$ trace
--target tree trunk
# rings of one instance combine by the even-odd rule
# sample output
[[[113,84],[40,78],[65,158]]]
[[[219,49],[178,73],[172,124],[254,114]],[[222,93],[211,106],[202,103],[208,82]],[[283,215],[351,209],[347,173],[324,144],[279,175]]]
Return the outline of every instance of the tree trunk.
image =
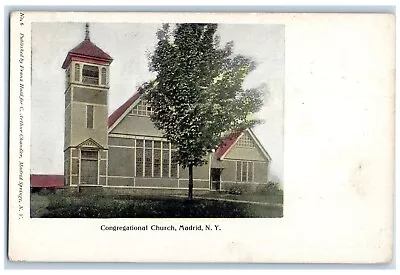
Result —
[[[189,183],[188,196],[189,200],[192,200],[193,198],[193,165],[189,165],[188,167],[189,171]]]

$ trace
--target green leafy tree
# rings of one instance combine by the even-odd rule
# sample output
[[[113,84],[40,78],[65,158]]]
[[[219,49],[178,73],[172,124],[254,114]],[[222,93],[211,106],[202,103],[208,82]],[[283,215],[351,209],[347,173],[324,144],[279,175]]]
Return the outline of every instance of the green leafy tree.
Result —
[[[177,24],[172,31],[168,24],[164,24],[157,32],[158,43],[153,54],[149,56],[150,60],[150,70],[156,73],[156,79],[147,85],[146,99],[153,109],[154,113],[151,118],[157,128],[162,130],[164,136],[177,146],[176,160],[182,167],[188,169],[189,177],[188,199],[193,199],[193,167],[202,165],[207,162],[206,156],[220,145],[225,134],[236,130],[240,130],[254,126],[258,121],[252,118],[253,114],[261,109],[263,102],[263,89],[244,89],[242,85],[245,78],[256,67],[254,61],[247,57],[240,55],[233,56],[233,42],[227,43],[224,47],[220,47],[220,40],[217,34],[217,24]]]

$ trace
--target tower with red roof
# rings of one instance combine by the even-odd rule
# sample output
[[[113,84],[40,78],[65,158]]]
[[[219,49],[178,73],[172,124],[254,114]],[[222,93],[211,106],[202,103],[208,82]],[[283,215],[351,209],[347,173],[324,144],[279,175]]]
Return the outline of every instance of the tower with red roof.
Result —
[[[107,185],[108,142],[108,127],[107,123],[108,109],[109,69],[112,59],[109,55],[93,43],[90,38],[89,25],[86,22],[85,36],[84,40],[78,45],[69,51],[62,65],[66,73],[65,104],[64,161],[64,165],[65,185]]]

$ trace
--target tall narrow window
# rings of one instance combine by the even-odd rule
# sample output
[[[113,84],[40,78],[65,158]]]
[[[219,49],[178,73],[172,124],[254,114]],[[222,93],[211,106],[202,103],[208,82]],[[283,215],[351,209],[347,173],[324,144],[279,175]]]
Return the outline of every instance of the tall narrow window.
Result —
[[[86,124],[87,128],[93,129],[94,123],[94,107],[91,105],[87,105],[86,108],[87,113],[86,116]]]
[[[80,80],[80,73],[81,75],[80,70],[80,64],[75,64],[75,81],[79,82]]]
[[[241,181],[242,166],[242,162],[238,161],[237,163],[236,172],[236,179],[237,181]]]
[[[97,66],[85,65],[83,66],[82,77],[82,82],[84,83],[98,85],[99,83],[99,69]]]
[[[102,85],[106,85],[106,81],[107,77],[106,72],[106,68],[102,68],[101,71],[101,83]]]
[[[177,177],[178,163],[176,157],[176,151],[172,151],[171,154],[171,178],[175,178]]]
[[[254,168],[254,163],[250,161],[237,161],[236,172],[236,181],[243,182],[253,182],[254,180],[254,172],[253,174]]]
[[[248,165],[247,167],[247,162],[243,162],[242,165],[242,181],[245,182],[247,181],[247,169]]]
[[[254,166],[253,162],[248,162],[248,180],[249,182],[253,182],[254,175],[253,174],[253,164]]]
[[[167,142],[163,142],[162,159],[162,177],[164,178],[168,178],[169,176],[169,167],[170,163],[169,150],[169,143]]]
[[[136,176],[139,177],[143,177],[143,140],[136,140]]]
[[[146,139],[145,144],[145,176],[148,177],[152,177],[152,141],[147,141]]]

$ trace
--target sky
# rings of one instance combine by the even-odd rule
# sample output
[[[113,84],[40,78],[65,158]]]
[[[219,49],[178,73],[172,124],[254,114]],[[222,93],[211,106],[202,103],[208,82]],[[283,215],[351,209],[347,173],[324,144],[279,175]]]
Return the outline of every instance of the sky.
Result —
[[[31,156],[31,173],[39,174],[63,174],[64,112],[65,72],[61,67],[67,53],[84,39],[85,33],[85,23],[32,23],[32,63]],[[256,127],[254,131],[262,144],[272,158],[270,169],[270,179],[282,182],[283,174],[283,127],[285,34],[283,25],[248,25],[220,24],[218,28],[218,33],[221,38],[221,45],[232,40],[234,44],[234,54],[242,54],[250,57],[259,64],[256,69],[247,76],[244,83],[244,88],[256,87],[264,83],[268,86],[268,92],[264,98],[264,105],[262,109],[257,115],[264,120],[263,124]],[[149,72],[147,55],[153,52],[156,41],[156,32],[161,24],[113,23],[90,23],[90,40],[112,57],[113,61],[110,67],[110,85],[108,107],[109,115],[128,99],[137,89],[144,82],[154,78],[154,74]]]

